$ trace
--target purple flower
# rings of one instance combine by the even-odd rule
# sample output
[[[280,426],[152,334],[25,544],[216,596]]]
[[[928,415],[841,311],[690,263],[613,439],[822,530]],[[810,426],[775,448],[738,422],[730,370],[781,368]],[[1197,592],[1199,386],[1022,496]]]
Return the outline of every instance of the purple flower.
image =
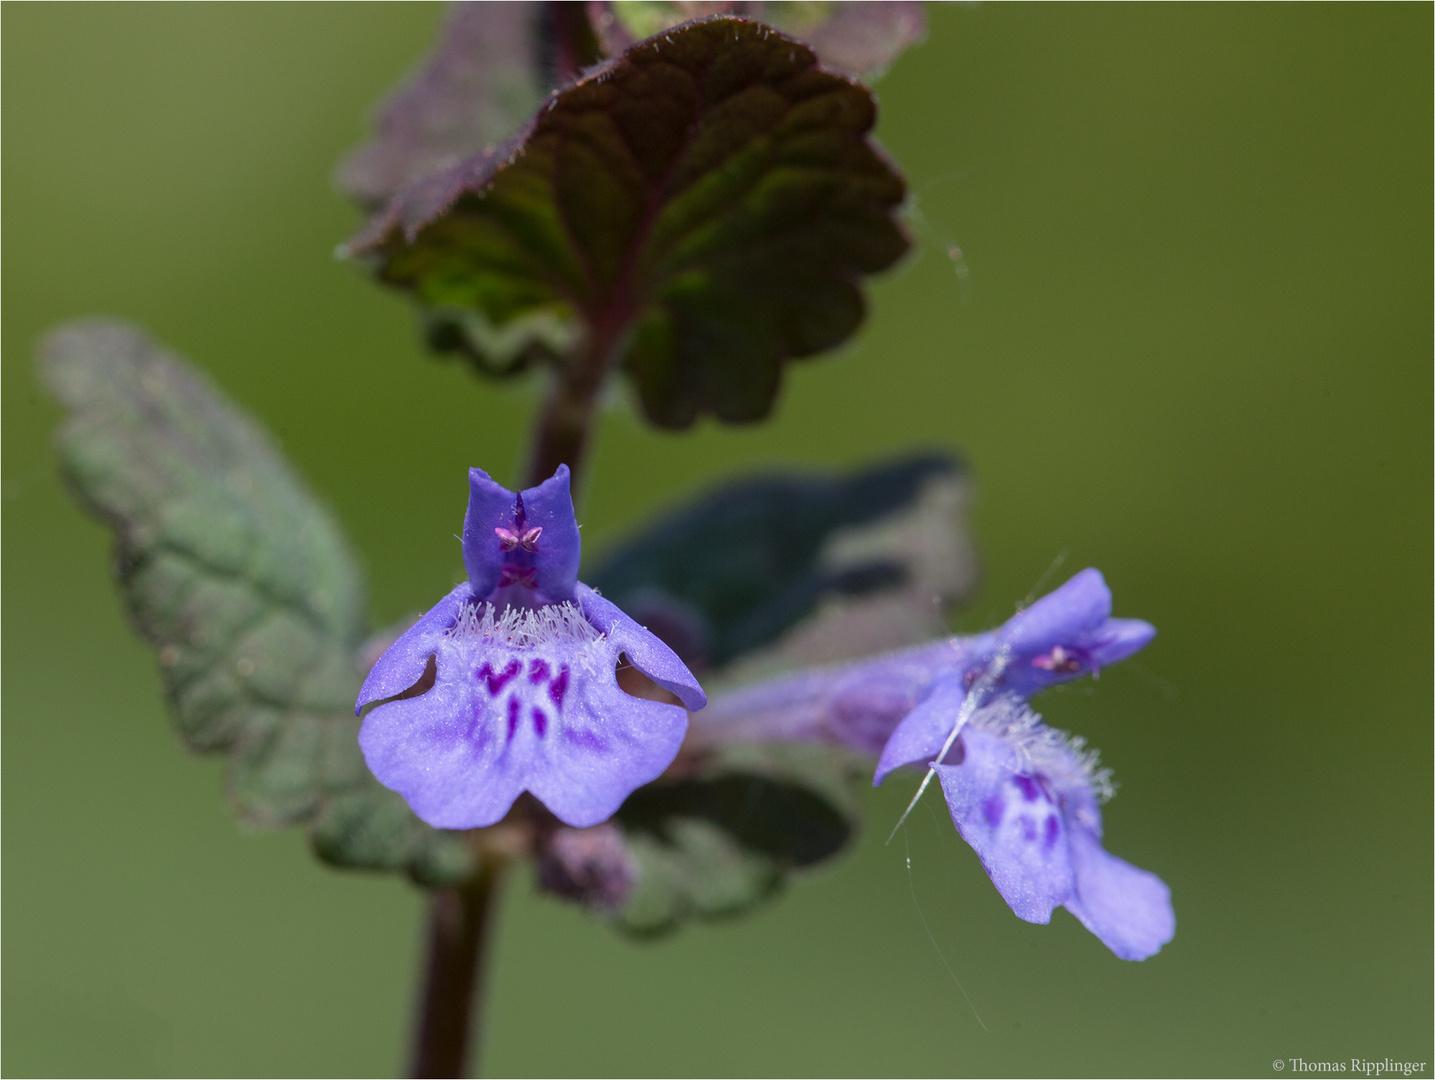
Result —
[[[933,759],[952,732],[954,718],[979,679],[984,679],[988,696],[1010,692],[1026,699],[1053,684],[1092,674],[1139,651],[1155,636],[1155,628],[1141,620],[1111,618],[1112,597],[1100,572],[1090,567],[1016,615],[996,631],[964,641],[961,660],[932,683],[920,704],[901,720],[883,747],[874,782],[879,783],[894,767]]]
[[[660,775],[676,755],[686,733],[688,711],[701,709],[707,701],[695,678],[666,645],[576,578],[581,549],[565,465],[550,480],[519,493],[508,491],[479,469],[470,469],[470,496],[462,540],[468,580],[454,589],[391,646],[372,668],[360,692],[355,713],[371,705],[358,737],[368,766],[380,781],[403,796],[419,817],[435,827],[465,830],[501,821],[519,794],[528,790],[568,826],[588,827],[610,818],[630,792]],[[620,657],[679,698],[684,707],[631,696],[619,688],[615,673]]]
[[[1080,741],[1044,726],[1024,700],[1050,685],[1090,674],[1130,656],[1149,642],[1156,630],[1143,621],[1111,618],[1111,594],[1099,572],[1088,568],[990,633],[941,641],[854,664],[804,672],[739,690],[723,697],[694,722],[692,746],[778,739],[836,742],[879,757],[874,784],[904,764],[930,766],[941,784],[955,823],[1014,912],[1028,921],[1048,922],[1054,906],[1065,906],[1122,959],[1142,959],[1156,952],[1175,933],[1168,889],[1160,879],[1103,851],[1099,802],[1111,793],[1109,775]]]
[[[537,864],[538,883],[548,892],[579,902],[593,911],[610,913],[618,911],[629,898],[639,873],[635,859],[627,845],[620,829],[609,822],[587,829],[557,828],[543,839]]]
[[[1016,915],[1029,922],[1048,923],[1055,906],[1064,906],[1121,959],[1141,960],[1155,953],[1174,935],[1175,924],[1168,887],[1159,878],[1103,851],[1100,801],[1111,794],[1109,771],[1097,768],[1097,756],[1076,739],[1048,727],[1018,697],[1006,696],[975,710],[936,772],[958,831],[978,855],[991,880]]]

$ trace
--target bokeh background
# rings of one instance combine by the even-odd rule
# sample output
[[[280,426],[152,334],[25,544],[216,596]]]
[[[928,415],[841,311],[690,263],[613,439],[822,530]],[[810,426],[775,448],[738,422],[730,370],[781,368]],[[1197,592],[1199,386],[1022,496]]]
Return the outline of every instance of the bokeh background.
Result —
[[[1050,722],[1090,736],[1123,786],[1107,812],[1109,848],[1170,882],[1180,923],[1175,941],[1146,964],[1120,963],[1063,911],[1045,928],[1011,916],[933,798],[891,848],[881,843],[911,792],[907,778],[871,795],[868,832],[854,853],[752,917],[634,946],[516,879],[508,890],[492,976],[485,1069],[496,1075],[1273,1075],[1272,1060],[1431,1059],[1432,10],[1429,5],[994,5],[933,7],[930,36],[880,83],[880,138],[910,175],[919,253],[871,289],[871,320],[842,354],[794,368],[771,424],[666,435],[645,430],[619,400],[606,415],[581,515],[595,552],[671,500],[746,468],[844,467],[922,446],[960,447],[975,470],[984,586],[960,624],[970,630],[1004,619],[1059,552],[1107,572],[1120,614],[1150,618],[1162,633],[1142,659],[1040,703]],[[9,1075],[387,1075],[402,1067],[420,928],[420,896],[402,881],[340,874],[312,861],[299,834],[245,833],[222,805],[220,764],[185,756],[168,730],[151,656],[129,633],[109,581],[108,536],[73,507],[53,476],[48,440],[58,412],[35,387],[32,346],[48,325],[91,311],[130,317],[190,357],[267,424],[349,529],[369,568],[376,623],[425,606],[454,580],[467,465],[511,476],[534,397],[528,389],[494,389],[420,353],[407,307],[330,254],[359,221],[329,185],[333,162],[363,134],[366,110],[423,52],[443,12],[431,5],[19,5],[3,12],[4,1072]],[[913,897],[983,1020],[979,1024],[929,939]]]

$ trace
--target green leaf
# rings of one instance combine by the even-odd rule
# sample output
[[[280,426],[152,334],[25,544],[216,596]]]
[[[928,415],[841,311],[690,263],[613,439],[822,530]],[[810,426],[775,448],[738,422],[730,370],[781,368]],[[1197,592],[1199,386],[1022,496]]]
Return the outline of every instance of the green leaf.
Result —
[[[334,519],[303,486],[265,433],[193,369],[126,324],[97,320],[70,324],[52,333],[41,347],[42,376],[69,414],[56,439],[60,466],[77,499],[115,532],[117,580],[137,632],[157,649],[161,678],[182,741],[193,750],[227,754],[229,796],[243,819],[262,826],[314,823],[316,850],[331,863],[377,869],[405,869],[422,880],[464,877],[473,861],[460,837],[428,828],[371,777],[360,756],[353,706],[361,679],[355,656],[363,634],[363,585],[356,561]]]
[[[591,387],[614,365],[627,371],[648,419],[665,427],[682,428],[706,412],[728,422],[755,421],[770,412],[786,362],[832,348],[852,335],[864,316],[861,277],[890,267],[909,247],[893,215],[905,195],[902,178],[867,138],[876,112],[866,87],[820,67],[811,49],[759,23],[722,17],[687,24],[632,48],[551,97],[532,122],[509,141],[407,187],[347,250],[371,260],[383,282],[412,292],[441,328],[439,338],[483,356],[488,338],[529,321],[552,337],[556,326],[579,343],[563,361],[562,378]],[[509,343],[509,357],[526,356],[527,342]],[[484,330],[466,334],[460,313]],[[488,367],[503,369],[502,358],[487,357]]]
[[[775,648],[790,665],[830,662],[923,641],[944,633],[945,610],[968,593],[975,581],[974,559],[963,521],[968,485],[963,469],[947,456],[923,455],[842,477],[795,474],[752,478],[733,483],[673,511],[621,545],[584,577],[598,590],[666,640],[685,660],[702,668],[719,668],[764,649],[769,665]]]
[[[776,895],[791,873],[836,856],[850,841],[859,825],[859,808],[853,790],[857,759],[833,748],[790,744],[750,744],[725,748],[691,767],[685,776],[664,778],[633,793],[616,816],[637,869],[634,891],[614,918],[617,927],[641,937],[667,932],[690,920],[735,916]]]

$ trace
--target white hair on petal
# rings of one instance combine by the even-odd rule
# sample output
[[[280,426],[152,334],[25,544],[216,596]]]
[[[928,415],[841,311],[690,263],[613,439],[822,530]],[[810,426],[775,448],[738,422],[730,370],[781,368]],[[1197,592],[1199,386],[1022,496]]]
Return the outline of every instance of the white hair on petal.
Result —
[[[485,637],[519,648],[533,648],[557,641],[575,642],[581,645],[595,642],[603,636],[584,616],[578,606],[570,602],[544,605],[533,609],[507,606],[499,613],[493,604],[485,602],[480,604],[469,603],[464,605],[455,624],[447,633],[450,638]]]
[[[1047,726],[1022,698],[1014,696],[1003,696],[976,710],[968,721],[971,727],[990,733],[1008,742],[1023,761],[1036,771],[1071,777],[1085,783],[1102,804],[1114,796],[1115,790],[1111,768],[1100,767],[1098,750],[1088,749],[1084,738]]]

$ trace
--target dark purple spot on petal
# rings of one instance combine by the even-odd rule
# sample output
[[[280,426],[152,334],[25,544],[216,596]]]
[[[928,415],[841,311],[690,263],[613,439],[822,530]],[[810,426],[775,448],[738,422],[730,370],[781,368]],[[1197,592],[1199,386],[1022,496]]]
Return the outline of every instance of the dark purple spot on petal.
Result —
[[[537,735],[541,738],[545,736],[547,724],[547,719],[546,715],[541,709],[533,708],[532,715],[535,728]]]
[[[547,662],[541,659],[535,659],[530,662],[529,669],[529,681],[536,685],[548,681],[551,676],[551,670]]]
[[[983,814],[989,826],[995,827],[1000,824],[1004,810],[1004,801],[1000,795],[992,795],[982,803]]]
[[[495,673],[490,665],[486,661],[476,674],[478,678],[486,682],[488,690],[491,696],[496,697],[507,684],[518,675],[522,667],[521,663],[516,659],[510,661],[501,672]]]
[[[567,665],[563,665],[558,675],[550,684],[548,688],[548,693],[555,706],[561,710],[564,697],[569,684],[570,670]]]
[[[1012,777],[1014,783],[1022,793],[1023,797],[1029,802],[1037,800],[1041,793],[1038,783],[1031,777],[1018,774]]]
[[[510,742],[516,733],[520,715],[520,704],[516,696],[511,696],[508,701],[507,737]]]
[[[1049,849],[1055,845],[1060,833],[1060,823],[1058,817],[1054,814],[1047,816],[1045,824],[1045,846]]]

